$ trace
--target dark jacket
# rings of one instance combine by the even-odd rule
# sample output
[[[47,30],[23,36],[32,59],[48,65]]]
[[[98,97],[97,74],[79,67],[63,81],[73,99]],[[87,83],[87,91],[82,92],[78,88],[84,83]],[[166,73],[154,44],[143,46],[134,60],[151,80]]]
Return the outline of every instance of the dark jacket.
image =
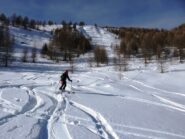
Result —
[[[72,81],[69,77],[67,72],[66,72],[62,74],[61,77],[61,81],[66,81],[68,79],[70,81]]]

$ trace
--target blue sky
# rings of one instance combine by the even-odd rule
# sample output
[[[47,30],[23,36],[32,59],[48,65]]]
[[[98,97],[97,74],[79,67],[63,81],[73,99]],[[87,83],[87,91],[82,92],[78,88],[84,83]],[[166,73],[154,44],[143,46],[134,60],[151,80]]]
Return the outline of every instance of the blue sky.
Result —
[[[20,14],[24,16],[26,15],[32,18],[43,20],[47,20],[50,19],[60,23],[63,20],[76,22],[83,21],[88,24],[92,24],[96,23],[99,25],[123,26],[132,27],[167,28],[172,28],[185,22],[185,0],[0,0],[0,12],[4,12],[5,14],[10,15],[14,13]]]

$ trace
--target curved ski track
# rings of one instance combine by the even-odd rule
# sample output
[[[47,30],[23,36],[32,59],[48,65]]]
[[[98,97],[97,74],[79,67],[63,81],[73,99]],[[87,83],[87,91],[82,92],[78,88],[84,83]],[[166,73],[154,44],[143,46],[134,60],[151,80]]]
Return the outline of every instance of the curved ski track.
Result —
[[[73,123],[71,122],[69,123],[66,118],[67,115],[65,113],[69,104],[74,107],[81,110],[89,115],[94,121],[96,125],[95,129],[91,128],[87,125],[80,124],[80,121],[75,121],[74,119],[73,125],[88,129],[91,132],[97,135],[101,138],[109,139],[118,139],[118,137],[106,120],[102,115],[94,110],[76,102],[72,101],[69,97],[64,94],[59,94],[55,93],[56,83],[52,83],[48,85],[38,85],[33,82],[39,78],[36,74],[29,76],[25,75],[21,76],[21,80],[27,80],[32,81],[32,84],[14,84],[1,86],[0,95],[0,109],[10,114],[4,116],[0,118],[0,126],[5,125],[6,127],[6,123],[12,122],[20,117],[27,117],[31,118],[36,119],[37,122],[33,124],[30,130],[27,135],[21,136],[20,138],[32,138],[35,130],[39,127],[38,135],[35,137],[37,138],[60,139],[58,138],[72,139],[72,136],[69,131],[67,125]],[[22,90],[24,90],[26,94],[29,98],[28,102],[22,107],[17,106],[9,101],[5,99],[3,99],[2,95],[4,90],[10,89],[12,88]],[[14,126],[6,131],[10,132],[16,132],[17,129],[22,127]],[[54,88],[52,92],[47,92],[44,90],[39,89],[44,87],[49,87]],[[20,137],[13,137],[18,138]],[[56,128],[61,128],[59,129]]]
[[[67,125],[72,125],[77,127],[86,129],[97,136],[102,139],[119,139],[118,134],[125,136],[128,135],[135,137],[146,138],[163,138],[163,136],[171,138],[183,139],[185,136],[169,132],[145,128],[129,125],[120,124],[112,121],[110,122],[100,113],[95,110],[94,109],[81,104],[73,100],[72,95],[58,94],[56,92],[57,83],[53,81],[51,77],[48,77],[48,83],[39,85],[35,82],[46,75],[39,76],[37,74],[27,75],[26,74],[21,76],[21,80],[29,81],[29,83],[24,83],[10,84],[11,81],[7,82],[4,82],[3,86],[0,87],[0,109],[8,114],[0,118],[0,126],[4,127],[8,133],[14,132],[18,132],[18,129],[24,127],[14,125],[10,128],[6,128],[7,123],[13,123],[14,120],[19,119],[23,117],[31,118],[35,120],[31,128],[26,135],[20,137],[23,138],[33,138],[36,129],[39,129],[38,133],[35,138],[54,139],[64,138],[67,139],[73,139],[73,135],[70,132]],[[109,93],[105,94],[104,90],[93,90],[94,85],[106,84],[106,82],[109,82],[110,86],[113,85],[114,81],[106,76],[105,78],[97,78],[86,75],[85,74],[85,78],[92,78],[92,82],[84,85],[83,84],[77,85],[73,87],[80,95],[102,95],[106,97],[114,97],[118,99],[136,101],[141,103],[145,103],[151,105],[177,111],[181,113],[185,113],[185,105],[175,102],[164,96],[160,96],[161,92],[164,94],[169,94],[173,96],[179,96],[183,97],[185,96],[177,92],[171,92],[164,90],[158,89],[141,82],[134,80],[129,79],[125,77],[125,79],[129,80],[127,86],[141,93],[147,94],[154,98],[155,102],[147,99],[134,97],[131,96],[119,95]],[[10,102],[10,101],[3,98],[3,92],[12,88],[22,90],[28,98],[28,100],[22,107]],[[66,114],[69,106],[77,109],[89,116],[91,120]],[[1,133],[0,137],[5,138]],[[78,85],[79,87],[81,89],[77,90],[77,89]],[[20,101],[18,97],[16,101]],[[93,127],[92,120],[95,126]],[[83,93],[86,91],[87,93]]]

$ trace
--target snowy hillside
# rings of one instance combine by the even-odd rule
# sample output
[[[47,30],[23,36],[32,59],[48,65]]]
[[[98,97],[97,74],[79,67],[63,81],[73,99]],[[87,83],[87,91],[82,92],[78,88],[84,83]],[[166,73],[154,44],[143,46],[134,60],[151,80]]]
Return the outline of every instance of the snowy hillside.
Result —
[[[92,39],[92,43],[93,45],[104,46],[109,46],[114,45],[116,44],[118,40],[117,41],[117,36],[111,33],[100,27],[96,27],[91,25],[86,25],[88,26],[81,27],[78,29],[88,37]]]
[[[42,48],[43,44],[48,43],[51,37],[50,32],[46,32],[34,30],[26,30],[21,28],[11,27],[10,28],[10,33],[13,34],[15,41],[14,47],[15,57],[21,57],[24,49],[28,49],[28,53],[29,51],[31,54],[31,50],[35,47],[38,51],[39,53]]]
[[[133,60],[131,64],[130,71],[122,73],[116,72],[112,66],[108,66],[96,68],[90,68],[85,64],[78,61],[75,65],[75,69],[74,73],[69,73],[70,78],[74,81],[72,83],[68,82],[67,91],[76,93],[62,93],[57,90],[60,86],[59,80],[62,72],[70,68],[68,63],[62,62],[58,64],[51,61],[39,57],[38,62],[34,64],[30,63],[25,64],[19,63],[15,63],[9,68],[0,68],[0,138],[3,139],[90,139],[185,139],[185,87],[183,83],[185,76],[185,64],[172,63],[167,72],[163,74],[159,73],[154,63],[145,68],[140,60]],[[17,52],[25,47],[31,48],[35,46],[39,49],[46,42],[48,42],[51,36],[48,32],[36,31],[26,31],[22,29],[15,28],[11,28],[11,33],[15,35]],[[94,45],[98,45],[105,46],[111,52],[110,46],[118,41],[114,35],[101,28],[96,29],[94,26],[86,26],[80,30],[85,34],[91,37]]]
[[[46,25],[44,26],[38,26],[39,30],[47,32],[50,32],[58,28],[62,28],[64,26],[60,25]]]
[[[96,27],[92,25],[87,25],[83,27],[78,27],[78,30],[83,33],[86,37],[87,39],[88,37],[91,41],[92,45],[96,47],[96,46],[103,47],[105,48],[109,56],[109,57],[113,57],[114,56],[113,51],[113,47],[115,47],[115,46],[120,44],[120,41],[116,35],[107,31],[105,28],[97,27]]]

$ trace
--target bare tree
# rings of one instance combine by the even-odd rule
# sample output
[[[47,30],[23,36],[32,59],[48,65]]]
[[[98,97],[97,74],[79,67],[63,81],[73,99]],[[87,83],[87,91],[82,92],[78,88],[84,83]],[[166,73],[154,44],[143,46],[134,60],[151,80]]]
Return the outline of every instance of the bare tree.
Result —
[[[48,45],[46,44],[44,44],[42,48],[41,53],[43,57],[46,55],[48,55],[48,50],[49,52],[48,47]]]
[[[93,67],[93,60],[92,53],[88,53],[88,61],[89,67]]]
[[[75,65],[73,57],[72,56],[70,60],[69,64],[70,62],[71,72],[73,73],[75,69]]]
[[[32,57],[32,62],[35,63],[36,62],[37,54],[37,50],[35,46],[33,49],[32,47],[31,59]]]
[[[22,57],[21,61],[22,59],[22,62],[28,62],[28,49],[26,48],[24,48]]]
[[[162,53],[161,51],[161,56],[158,60],[158,67],[161,73],[164,73],[167,69],[168,68],[166,64],[167,60],[167,54],[163,51]]]
[[[177,48],[178,48],[179,52],[179,59],[180,63],[183,63],[183,61],[185,58],[185,38],[184,40],[185,36],[185,33],[178,32],[174,35],[176,36],[174,39],[174,43]]]
[[[100,48],[98,45],[94,50],[94,59],[97,64],[97,68],[101,62],[101,64],[107,64],[108,66],[109,59],[108,61],[108,56],[106,51],[105,48]]]
[[[124,54],[123,59],[123,66],[124,70],[123,68],[124,71],[128,71],[129,67],[127,66],[129,66],[128,61],[128,59]]]
[[[12,47],[14,40],[13,42],[13,37],[10,35],[8,27],[5,25],[1,25],[0,28],[0,60],[2,65],[6,67],[8,67],[9,64],[12,59],[13,47]]]

